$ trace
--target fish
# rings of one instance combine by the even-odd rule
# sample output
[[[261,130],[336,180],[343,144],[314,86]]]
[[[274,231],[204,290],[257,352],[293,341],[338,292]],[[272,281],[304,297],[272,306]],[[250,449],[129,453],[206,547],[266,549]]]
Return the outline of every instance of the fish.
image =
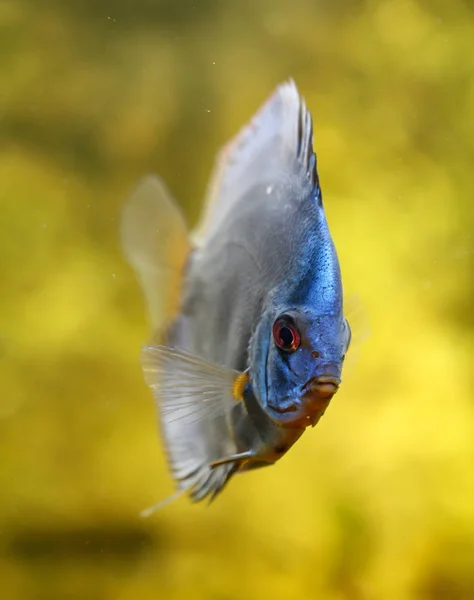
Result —
[[[248,124],[218,153],[205,197],[200,221],[191,229],[180,206],[158,175],[146,175],[133,190],[123,206],[120,223],[122,249],[143,290],[151,332],[150,341],[141,348],[141,363],[145,381],[154,396],[167,461],[178,495],[186,494],[191,502],[211,501],[225,489],[233,475],[275,464],[291,449],[308,427],[317,425],[341,385],[343,364],[351,341],[351,328],[344,313],[343,290],[339,260],[326,217],[313,142],[312,115],[292,78],[279,84]]]

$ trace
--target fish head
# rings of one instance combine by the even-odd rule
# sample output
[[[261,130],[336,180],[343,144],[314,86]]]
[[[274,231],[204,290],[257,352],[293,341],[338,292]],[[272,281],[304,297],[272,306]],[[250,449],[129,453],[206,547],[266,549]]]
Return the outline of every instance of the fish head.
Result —
[[[258,400],[263,409],[274,422],[284,427],[301,428],[316,424],[324,413],[331,399],[338,390],[341,383],[342,369],[351,336],[349,324],[343,315],[342,309],[322,314],[312,309],[295,307],[287,308],[280,307],[270,318],[266,319],[266,326],[259,328],[259,333],[264,339],[257,344],[262,353],[259,359],[252,364],[257,367],[251,374],[252,385]]]
[[[280,426],[303,428],[318,422],[341,384],[342,368],[351,337],[350,328],[343,312],[343,292],[340,268],[336,250],[330,233],[322,203],[321,191],[318,186],[316,195],[310,195],[295,214],[297,225],[289,238],[294,242],[287,248],[292,258],[287,272],[268,297],[267,319],[260,329],[263,352],[258,363],[254,362],[258,373],[254,379],[259,379],[257,388],[260,404],[270,418]]]

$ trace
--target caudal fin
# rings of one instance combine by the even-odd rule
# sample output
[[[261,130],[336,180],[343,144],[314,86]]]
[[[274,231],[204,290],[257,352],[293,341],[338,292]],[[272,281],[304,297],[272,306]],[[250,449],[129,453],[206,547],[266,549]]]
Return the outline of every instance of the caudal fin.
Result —
[[[174,317],[179,309],[183,273],[191,250],[186,222],[178,205],[171,196],[164,183],[156,176],[146,176],[139,183],[132,193],[123,208],[120,225],[120,232],[123,251],[129,263],[133,268],[142,288],[147,307],[152,333],[162,330]]]

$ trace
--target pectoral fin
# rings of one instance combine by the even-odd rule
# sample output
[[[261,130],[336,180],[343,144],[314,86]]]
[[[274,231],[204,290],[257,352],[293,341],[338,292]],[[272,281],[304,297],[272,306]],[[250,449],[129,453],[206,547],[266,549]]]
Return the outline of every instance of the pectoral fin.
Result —
[[[368,315],[359,296],[352,295],[344,300],[344,313],[350,328],[350,343],[347,350],[347,354],[344,367],[345,379],[353,372],[358,362],[360,353],[363,345],[370,336],[370,323]]]
[[[143,347],[141,360],[146,381],[152,390],[157,406],[170,469],[179,490],[189,490],[192,501],[198,501],[207,496],[214,497],[222,488],[237,468],[235,461],[222,461],[222,457],[230,457],[238,454],[230,413],[239,403],[238,395],[242,387],[243,375],[237,371],[210,363],[184,350],[162,346]]]
[[[179,421],[183,424],[190,424],[205,420],[227,415],[235,405],[239,397],[233,394],[238,394],[240,390],[239,382],[242,376],[240,372],[215,365],[196,356],[184,350],[171,348],[166,346],[147,346],[142,349],[141,362],[143,369],[145,380],[152,390],[160,412],[167,422],[175,422]]]

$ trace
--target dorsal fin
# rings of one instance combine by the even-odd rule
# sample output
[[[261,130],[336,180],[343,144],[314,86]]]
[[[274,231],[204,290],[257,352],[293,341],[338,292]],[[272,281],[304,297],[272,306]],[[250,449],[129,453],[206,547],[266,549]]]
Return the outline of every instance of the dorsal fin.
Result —
[[[259,184],[271,185],[282,176],[296,175],[307,179],[313,187],[317,188],[318,180],[315,155],[313,149],[313,132],[311,116],[292,79],[279,86],[250,122],[219,153],[206,195],[203,217],[192,235],[194,243],[199,246],[218,228],[222,219],[231,207],[251,188]],[[295,171],[296,164],[299,168]]]

